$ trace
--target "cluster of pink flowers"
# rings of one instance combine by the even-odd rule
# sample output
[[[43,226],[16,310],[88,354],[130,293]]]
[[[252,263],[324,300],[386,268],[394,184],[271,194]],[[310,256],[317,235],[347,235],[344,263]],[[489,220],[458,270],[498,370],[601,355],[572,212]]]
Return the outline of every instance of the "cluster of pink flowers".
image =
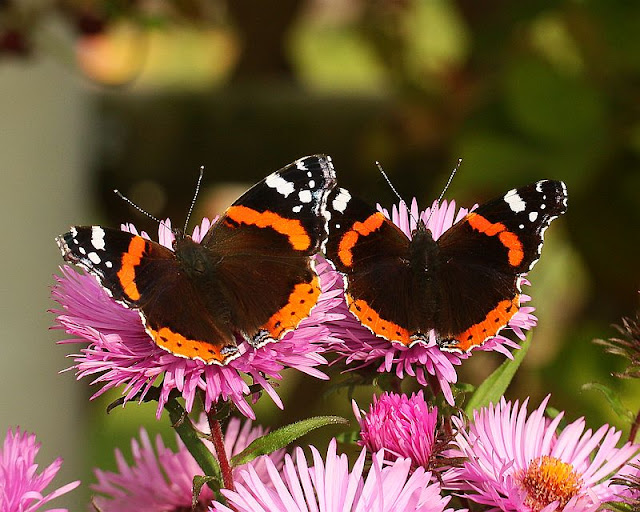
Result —
[[[187,510],[192,504],[192,489],[194,477],[202,473],[201,468],[178,437],[176,451],[167,448],[159,435],[156,439],[155,447],[145,430],[140,431],[140,441],[132,440],[131,445],[134,462],[130,467],[121,452],[115,452],[119,472],[107,472],[96,470],[97,484],[92,487],[99,495],[94,500],[101,512],[138,512],[142,510],[162,511],[167,510]],[[228,457],[238,454],[256,439],[264,435],[265,431],[261,426],[253,427],[251,420],[246,420],[243,425],[238,418],[232,418],[225,429],[225,451]],[[247,465],[258,478],[268,479],[270,467],[280,470],[283,464],[284,450],[280,449],[268,455],[256,458]],[[209,487],[204,486],[199,496],[199,505],[204,508],[213,501],[214,496]],[[199,429],[208,434],[204,416],[198,424]],[[240,466],[234,469],[234,480],[244,467]],[[211,445],[207,442],[207,446],[212,449]]]
[[[337,455],[335,439],[330,442],[325,459],[316,448],[311,447],[313,466],[309,468],[302,448],[296,448],[295,460],[287,454],[283,471],[278,472],[272,462],[266,461],[270,469],[268,479],[260,479],[254,470],[250,468],[242,472],[235,491],[223,490],[229,506],[214,502],[213,512],[302,512],[313,510],[322,512],[365,511],[453,512],[445,507],[451,498],[441,496],[439,484],[431,482],[431,474],[419,468],[411,473],[411,459],[401,458],[390,464],[383,463],[383,452],[373,453],[371,466],[364,477],[366,450],[362,450],[351,471],[347,455]]]
[[[532,414],[527,413],[528,400],[521,405],[503,400],[474,412],[473,419],[467,424],[461,417],[453,416],[452,421],[456,434],[446,455],[452,460],[463,460],[461,466],[448,468],[441,479],[445,488],[470,501],[496,510],[519,512],[579,512],[596,511],[605,503],[619,500],[625,490],[614,482],[616,478],[637,473],[632,464],[640,459],[640,445],[628,442],[616,449],[622,433],[605,424],[595,432],[586,429],[583,417],[559,430],[562,412],[553,419],[545,416],[548,396]],[[375,400],[367,415],[357,414],[363,443],[387,449],[395,458],[408,457],[414,466],[428,467],[434,448],[435,415],[420,395],[384,394]]]
[[[369,511],[448,512],[474,510],[533,512],[594,512],[609,501],[640,500],[640,492],[620,482],[640,480],[640,446],[629,442],[618,447],[622,433],[606,424],[593,433],[581,418],[561,428],[562,413],[552,418],[545,414],[549,396],[531,413],[527,403],[501,401],[478,409],[469,420],[461,414],[446,417],[419,392],[413,394],[385,393],[374,397],[367,412],[352,403],[359,430],[360,453],[352,467],[346,454],[339,453],[337,440],[332,439],[325,454],[311,445],[309,460],[300,446],[290,455],[279,449],[238,466],[229,465],[233,485],[220,490],[214,485],[203,485],[194,504],[194,479],[204,471],[181,438],[173,451],[159,437],[153,442],[144,430],[131,442],[132,464],[117,450],[115,472],[96,470],[94,506],[101,511],[172,511],[193,510],[213,512],[362,512]],[[190,414],[199,395],[208,413],[228,402],[249,420],[230,419],[224,430],[223,454],[204,415],[196,427],[207,448],[222,466],[267,433],[253,424],[252,393],[262,389],[280,408],[284,406],[273,385],[289,367],[320,379],[328,379],[324,369],[329,359],[347,371],[367,368],[403,379],[411,376],[419,384],[441,393],[449,404],[454,405],[453,384],[457,382],[456,366],[471,355],[443,352],[434,339],[407,347],[376,337],[350,313],[343,296],[343,277],[321,256],[316,256],[315,267],[320,277],[321,295],[309,317],[279,342],[256,348],[241,342],[238,357],[223,365],[210,365],[170,354],[151,342],[136,312],[113,300],[93,277],[63,266],[52,293],[59,306],[55,311],[57,327],[73,336],[60,342],[82,344],[72,366],[79,378],[90,377],[100,386],[94,397],[110,389],[123,388],[123,401],[144,399],[154,386],[159,386],[157,417],[175,394],[183,398],[185,412]],[[0,480],[0,511],[30,512],[79,485],[77,481],[43,495],[61,465],[59,459],[38,475],[33,461],[38,448],[32,435],[9,432],[4,444]],[[410,209],[403,203],[384,213],[410,238],[418,220],[423,220],[436,239],[469,212],[445,201],[420,212],[414,199]],[[532,307],[521,306],[507,326],[521,341],[536,322]],[[509,357],[518,344],[501,333],[477,349],[499,352]],[[174,236],[169,221],[160,224],[158,240],[171,249]],[[193,231],[193,239],[199,242],[212,224],[206,219]],[[138,233],[131,224],[122,229]],[[529,296],[522,294],[521,303],[529,302]]]
[[[279,407],[283,405],[270,381],[282,379],[281,372],[284,368],[292,368],[321,379],[329,378],[318,367],[327,363],[324,354],[329,353],[354,368],[372,366],[379,372],[390,372],[401,378],[412,375],[422,386],[429,386],[427,375],[435,377],[448,403],[453,404],[451,385],[457,381],[455,367],[470,355],[441,351],[433,337],[430,343],[407,347],[391,343],[374,335],[350,314],[342,293],[343,277],[319,254],[315,259],[322,292],[309,317],[277,344],[269,344],[256,349],[243,342],[240,346],[240,356],[223,366],[205,364],[201,361],[182,358],[164,351],[151,342],[136,312],[112,300],[94,278],[64,267],[51,296],[62,306],[55,310],[57,325],[74,337],[60,343],[87,344],[75,357],[75,369],[79,378],[98,375],[93,382],[102,386],[94,396],[98,396],[108,389],[123,387],[125,400],[143,398],[159,376],[163,376],[161,394],[157,409],[159,417],[170,392],[177,389],[184,398],[187,410],[191,411],[198,388],[204,392],[206,410],[219,401],[230,401],[247,417],[254,419],[253,411],[246,399],[250,392],[245,377],[260,385]],[[466,208],[456,209],[455,202],[436,204],[420,213],[414,199],[410,212],[404,203],[392,210],[390,217],[409,238],[418,218],[424,220],[436,239],[469,212]],[[532,308],[523,305],[507,325],[520,339],[524,339],[524,332],[537,324]],[[485,343],[479,350],[497,350],[511,357],[509,349],[518,348],[517,344],[500,333]],[[175,237],[167,220],[159,225],[158,241],[170,249]],[[205,218],[192,234],[193,241],[199,242],[212,224]],[[134,226],[127,225],[122,229],[138,234]],[[523,294],[520,300],[525,303],[531,299]]]

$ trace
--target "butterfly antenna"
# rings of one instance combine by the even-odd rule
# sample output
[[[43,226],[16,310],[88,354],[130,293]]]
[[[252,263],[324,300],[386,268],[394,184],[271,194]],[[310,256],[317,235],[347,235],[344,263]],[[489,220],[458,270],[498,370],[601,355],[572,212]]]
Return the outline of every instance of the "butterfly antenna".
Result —
[[[200,166],[200,171],[195,190],[188,212],[185,222],[183,232],[186,233],[186,232],[191,215],[194,208],[195,204],[200,188],[201,183],[203,176],[204,170],[204,166]]]
[[[399,200],[404,202],[403,198],[400,195],[395,188],[385,172],[382,167],[382,166],[379,161],[376,161],[375,163],[385,180],[393,192]]]
[[[439,206],[448,188],[451,183],[453,178],[460,167],[462,162],[462,158],[459,158],[448,179],[446,184],[437,200],[436,205]],[[429,216],[427,219],[427,224],[430,219],[435,209],[436,208],[432,208]]]
[[[158,224],[165,225],[165,222],[160,220],[159,219],[140,207],[132,201],[127,197],[122,194],[117,188],[112,191],[131,206],[146,216],[157,222]]]
[[[381,165],[379,161],[374,162],[382,175],[393,192],[399,200],[399,201],[404,203],[407,207],[407,211],[409,215],[416,224],[419,222],[415,219],[410,209],[407,204],[397,191],[386,174]]]

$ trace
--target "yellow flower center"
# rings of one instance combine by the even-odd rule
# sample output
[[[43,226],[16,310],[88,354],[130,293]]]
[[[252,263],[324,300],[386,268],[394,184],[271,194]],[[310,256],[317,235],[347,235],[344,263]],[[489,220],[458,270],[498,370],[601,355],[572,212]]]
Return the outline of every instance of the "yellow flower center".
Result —
[[[531,462],[528,468],[519,475],[520,484],[527,494],[525,504],[530,507],[532,511],[537,512],[554,501],[558,502],[557,511],[562,511],[569,500],[579,492],[582,484],[581,478],[573,469],[572,465],[550,456],[543,456],[535,459]]]

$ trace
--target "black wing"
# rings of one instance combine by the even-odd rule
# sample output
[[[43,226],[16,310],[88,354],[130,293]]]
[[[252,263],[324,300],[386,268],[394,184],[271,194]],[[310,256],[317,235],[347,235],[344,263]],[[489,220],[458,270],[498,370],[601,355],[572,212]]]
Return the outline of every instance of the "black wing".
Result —
[[[287,332],[296,328],[300,321],[308,316],[317,302],[320,292],[319,281],[312,264],[312,257],[319,251],[327,236],[327,221],[325,208],[328,194],[335,185],[335,173],[330,157],[322,155],[304,157],[270,175],[253,187],[236,201],[212,227],[201,243],[210,249],[211,256],[216,262],[216,278],[229,309],[231,323],[254,344],[280,339]]]
[[[158,346],[181,357],[201,360],[208,363],[223,363],[236,352],[234,332],[229,328],[223,305],[217,311],[207,307],[194,281],[186,277],[180,264],[173,252],[160,244],[123,231],[97,226],[79,226],[58,237],[57,241],[65,260],[78,265],[94,275],[112,297],[126,306],[138,311],[148,334]]]
[[[543,180],[518,189],[511,190],[502,197],[489,201],[470,213],[441,236],[438,242],[440,248],[439,265],[437,274],[438,312],[436,327],[443,348],[458,351],[466,351],[482,343],[488,338],[494,336],[504,327],[517,311],[520,297],[519,278],[534,266],[541,254],[544,232],[552,221],[566,211],[567,203],[566,185],[558,181]]]
[[[409,240],[402,231],[382,214],[360,199],[353,197],[346,189],[336,189],[330,194],[327,207],[331,216],[329,237],[325,254],[337,270],[344,274],[346,281],[346,297],[350,310],[363,325],[379,336],[408,345],[411,343],[409,328],[412,308],[411,291],[413,286],[410,265]]]

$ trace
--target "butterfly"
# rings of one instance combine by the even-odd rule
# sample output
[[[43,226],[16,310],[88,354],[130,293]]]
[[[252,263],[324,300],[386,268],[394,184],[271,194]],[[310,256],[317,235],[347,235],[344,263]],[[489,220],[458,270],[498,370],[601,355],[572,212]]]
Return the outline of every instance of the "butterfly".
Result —
[[[320,295],[319,280],[314,268],[313,258],[327,238],[326,200],[337,181],[330,157],[321,154],[302,158],[263,179],[236,200],[210,228],[199,244],[179,230],[174,230],[173,250],[138,235],[102,226],[77,226],[56,238],[64,259],[79,266],[94,276],[111,297],[125,306],[138,312],[145,330],[155,344],[177,356],[200,360],[209,364],[224,364],[239,356],[238,341],[245,340],[257,347],[279,340],[309,316]]]
[[[381,213],[343,188],[336,188],[329,195],[327,209],[331,219],[326,250],[326,256],[343,276],[345,283],[345,295],[350,312],[373,333],[392,342],[410,346],[416,343],[428,343],[431,331],[442,350],[463,353],[481,345],[507,325],[520,307],[520,278],[535,266],[541,254],[544,233],[552,221],[565,212],[567,207],[567,192],[565,184],[559,181],[544,180],[508,191],[505,195],[483,204],[456,223],[436,240],[421,218],[409,238]]]

